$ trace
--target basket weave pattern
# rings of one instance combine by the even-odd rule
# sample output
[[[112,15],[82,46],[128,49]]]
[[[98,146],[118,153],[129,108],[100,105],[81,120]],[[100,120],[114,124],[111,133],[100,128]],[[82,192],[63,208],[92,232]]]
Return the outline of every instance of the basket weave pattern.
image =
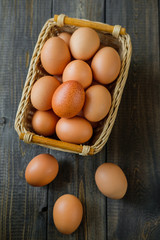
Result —
[[[122,35],[117,36],[117,33],[111,34],[101,31],[97,31],[100,37],[102,44],[112,46],[117,49],[120,55],[121,59],[121,68],[120,73],[117,79],[112,88],[111,94],[112,96],[112,104],[109,112],[107,116],[101,123],[97,130],[95,132],[92,141],[87,144],[82,146],[82,150],[81,155],[87,155],[92,147],[94,154],[99,152],[103,147],[107,141],[110,134],[115,121],[118,109],[128,74],[132,51],[132,47],[130,37],[128,34]],[[23,132],[24,136],[23,140],[28,143],[32,142],[32,137],[36,134],[32,131],[31,122],[32,117],[34,113],[34,110],[31,104],[30,97],[32,88],[36,80],[45,75],[48,75],[41,66],[40,55],[41,50],[45,42],[52,36],[57,36],[59,33],[64,31],[72,33],[78,27],[66,25],[62,26],[62,23],[60,23],[60,27],[51,17],[45,24],[41,31],[36,45],[33,53],[29,68],[20,103],[17,112],[15,122],[15,128],[19,136]],[[61,150],[61,151],[79,153],[75,150],[62,148],[57,146],[46,145],[44,137],[44,143],[36,143],[38,144],[52,149]],[[60,142],[59,140],[56,141]]]

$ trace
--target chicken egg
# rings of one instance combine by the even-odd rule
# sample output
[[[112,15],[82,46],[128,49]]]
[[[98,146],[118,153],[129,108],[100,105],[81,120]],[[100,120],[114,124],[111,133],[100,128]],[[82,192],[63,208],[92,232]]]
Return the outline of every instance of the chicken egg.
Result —
[[[110,47],[104,47],[97,52],[93,58],[91,63],[91,67],[93,71],[93,73],[94,79],[103,84],[108,84],[114,81],[117,77],[120,71],[121,66],[121,62],[120,57],[118,53],[114,48]]]
[[[108,113],[111,106],[111,96],[109,91],[104,86],[100,85],[94,85],[90,87],[86,90],[86,92],[85,103],[83,109],[84,117],[88,120],[92,122],[96,122],[102,120]]]
[[[49,154],[42,154],[38,155],[31,160],[27,166],[25,173],[25,176],[26,180],[30,185],[40,187],[48,184],[54,180],[58,173],[59,167],[57,160],[51,155]]]
[[[44,68],[49,74],[54,75],[61,75],[66,65],[70,62],[71,58],[70,52],[68,47],[66,43],[61,38],[57,37],[50,37],[45,43],[41,51],[41,61]]]
[[[65,194],[60,197],[57,200],[54,205],[53,210],[53,217],[54,223],[59,232],[63,233],[64,234],[70,234],[74,232],[79,226],[81,222],[83,214],[83,208],[81,203],[79,199],[73,195],[69,194]]]
[[[69,47],[70,37],[71,39],[71,34],[66,32],[63,32],[61,33],[57,36],[64,40],[68,47]]]
[[[52,98],[53,94],[56,89],[60,84],[60,83],[55,77],[49,76],[44,76],[37,80],[34,84],[31,91],[31,102],[34,107],[39,110],[43,110],[42,111],[51,109],[53,107],[51,106]]]
[[[32,125],[33,129],[37,134],[45,136],[50,136],[54,134],[55,132],[55,130],[56,124],[59,118],[55,114],[52,110],[47,110],[49,111],[36,111],[33,116],[32,121]]]
[[[57,122],[56,129],[56,133],[59,139],[66,142],[80,144],[87,142],[92,136],[93,132],[93,129],[90,123],[85,119],[81,117],[76,117],[78,116],[71,118],[62,118]]]
[[[95,181],[98,188],[102,194],[103,194],[108,197],[114,199],[122,199],[125,194],[127,190],[128,183],[125,175],[121,168],[117,165],[112,163],[104,163],[97,168],[95,175]]]
[[[73,60],[75,61],[71,61],[65,68],[63,72],[62,78],[64,82],[72,80],[74,80],[80,83],[83,87],[83,88],[87,88],[90,84],[91,86],[92,78],[92,72],[90,66],[85,62],[81,60]]]
[[[100,45],[100,39],[97,33],[94,29],[86,27],[80,27],[73,33],[70,39],[70,49],[72,54],[75,59],[83,60],[87,60],[91,58],[95,53],[98,49]]]
[[[85,98],[85,93],[83,88],[81,84],[76,81],[68,81],[63,83],[62,83],[56,90],[53,95],[52,102],[52,106],[53,110],[59,117],[70,118],[74,116],[80,112],[84,104]]]

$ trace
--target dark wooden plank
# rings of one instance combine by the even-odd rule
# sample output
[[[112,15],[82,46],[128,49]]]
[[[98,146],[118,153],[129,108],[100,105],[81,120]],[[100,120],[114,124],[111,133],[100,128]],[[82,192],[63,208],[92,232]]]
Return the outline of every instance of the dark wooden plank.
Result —
[[[113,162],[120,165],[126,174],[128,179],[129,185],[126,197],[122,200],[117,201],[108,199],[108,216],[107,220],[108,224],[108,239],[120,240],[123,239],[130,240],[135,239],[139,240],[146,239],[154,240],[159,239],[160,233],[160,209],[159,205],[160,165],[160,120],[159,96],[160,82],[159,47],[158,24],[158,1],[130,1],[124,0],[122,1],[106,1],[106,22],[110,24],[120,24],[127,28],[128,33],[131,35],[133,47],[133,56],[128,80],[125,89],[123,97],[118,114],[117,119],[108,143],[108,153],[107,151],[108,162]]]
[[[1,100],[0,109],[0,179],[0,239],[4,240],[7,239],[20,240],[25,239],[46,239],[47,212],[43,210],[47,207],[47,187],[41,188],[34,188],[27,185],[24,176],[25,168],[30,160],[39,153],[48,151],[40,147],[32,146],[23,143],[18,140],[18,136],[14,129],[14,121],[28,69],[28,65],[40,30],[45,21],[50,17],[51,11],[51,1],[47,1],[47,5],[44,1],[35,1],[31,0],[27,1],[4,1],[0,0],[0,47],[1,51],[0,58],[0,102]]]
[[[105,149],[94,157],[81,157],[77,155],[48,150],[37,146],[25,144],[19,141],[14,128],[14,120],[28,68],[29,61],[39,33],[45,21],[56,13],[64,13],[72,17],[88,18],[92,20],[103,21],[104,1],[46,1],[8,1],[0,0],[0,47],[1,51],[0,78],[0,98],[1,102],[0,109],[0,190],[0,239],[93,239],[121,239],[125,240],[140,239],[158,239],[160,234],[159,179],[160,168],[159,159],[160,155],[159,122],[160,115],[159,104],[159,48],[158,23],[158,1],[106,1],[106,22],[110,24],[121,24],[126,27],[131,36],[133,45],[133,57],[129,76],[120,107],[117,119],[108,143],[108,152],[106,157]],[[61,235],[54,227],[52,216],[53,205],[57,198],[65,193],[73,193],[81,199],[84,207],[84,217],[80,229],[70,236]],[[116,201],[107,199],[107,220],[106,216],[106,198],[102,196],[96,187],[94,180],[94,174],[97,167],[105,160],[119,164],[125,172],[129,181],[129,187],[126,197],[122,200]],[[50,152],[59,160],[60,166],[59,174],[53,183],[43,188],[34,188],[26,184],[24,177],[25,168],[30,160],[36,155],[43,152]]]
[[[48,201],[48,233],[47,240],[56,239],[77,239],[81,240],[84,239],[91,240],[102,239],[106,239],[106,199],[99,193],[95,184],[94,178],[94,174],[96,169],[101,163],[105,161],[105,149],[100,153],[95,156],[91,157],[81,157],[77,155],[72,154],[68,154],[52,151],[50,152],[58,159],[60,163],[60,168],[59,175],[55,181],[49,186]],[[84,209],[84,215],[82,223],[77,231],[71,235],[67,236],[63,235],[57,231],[53,223],[53,215],[52,217],[53,207],[54,203],[58,197],[66,193],[70,193],[75,195],[81,199]],[[98,0],[90,1],[58,1],[53,1],[53,6],[52,15],[57,14],[64,13],[69,16],[72,17],[84,18],[92,20],[103,21],[104,13],[104,1],[96,1]]]

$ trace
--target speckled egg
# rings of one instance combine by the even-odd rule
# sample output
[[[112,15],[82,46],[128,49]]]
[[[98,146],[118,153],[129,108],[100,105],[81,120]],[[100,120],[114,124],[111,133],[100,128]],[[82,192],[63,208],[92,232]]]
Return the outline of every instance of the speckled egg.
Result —
[[[60,117],[66,118],[70,118],[74,116],[80,112],[84,104],[85,98],[85,93],[83,88],[81,84],[76,81],[69,81],[62,83],[56,90],[53,95],[52,102],[52,107],[54,112]]]

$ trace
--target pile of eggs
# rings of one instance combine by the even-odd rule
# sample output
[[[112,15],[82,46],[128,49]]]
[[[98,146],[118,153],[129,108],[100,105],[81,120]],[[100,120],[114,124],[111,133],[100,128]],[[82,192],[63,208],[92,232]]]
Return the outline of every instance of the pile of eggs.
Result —
[[[80,144],[87,142],[93,136],[93,129],[97,123],[106,117],[110,109],[112,100],[111,95],[106,86],[115,81],[119,74],[121,66],[121,61],[118,52],[113,48],[108,46],[102,47],[100,44],[100,39],[96,31],[90,28],[82,27],[75,31],[72,35],[66,32],[58,34],[59,36],[49,38],[42,48],[40,56],[42,66],[46,72],[46,75],[37,80],[34,84],[31,91],[31,102],[36,111],[33,116],[32,121],[32,128],[38,134],[44,136],[52,136],[56,133],[57,137],[61,140],[71,143]],[[81,201],[75,196],[71,194],[64,194],[57,199],[53,207],[53,220],[56,227],[62,234],[71,234],[76,230],[82,221],[83,213],[83,207]],[[104,163],[98,167],[95,173],[95,183],[102,194],[113,199],[119,199],[123,197],[127,190],[127,180],[123,172],[120,167],[112,163]],[[55,179],[59,170],[59,165],[57,160],[50,154],[40,154],[32,159],[27,166],[25,173],[26,180],[30,185],[39,187],[47,185]]]
[[[61,33],[57,36],[52,37],[47,40],[43,46],[40,55],[41,63],[46,73],[46,75],[37,80],[34,84],[31,91],[31,102],[36,111],[32,119],[32,129],[38,134],[44,136],[53,136],[55,133],[60,140],[71,143],[80,144],[87,142],[93,136],[93,129],[97,124],[100,121],[106,117],[111,107],[111,95],[106,86],[115,80],[119,74],[121,66],[121,61],[118,52],[113,48],[108,46],[102,47],[100,44],[100,38],[96,31],[87,27],[81,27],[74,31],[72,35],[65,32]]]

